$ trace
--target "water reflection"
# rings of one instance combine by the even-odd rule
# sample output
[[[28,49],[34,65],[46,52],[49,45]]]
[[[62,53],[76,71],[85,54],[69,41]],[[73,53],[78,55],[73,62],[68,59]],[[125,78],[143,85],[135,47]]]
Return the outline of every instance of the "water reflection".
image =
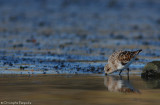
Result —
[[[142,78],[143,80],[146,84],[145,88],[146,86],[146,88],[155,89],[160,89],[160,78]]]
[[[134,88],[132,84],[130,83],[129,78],[129,76],[127,79],[123,79],[122,76],[105,76],[104,79],[104,83],[105,87],[109,90],[107,91],[115,92],[130,93],[140,93],[140,91]]]

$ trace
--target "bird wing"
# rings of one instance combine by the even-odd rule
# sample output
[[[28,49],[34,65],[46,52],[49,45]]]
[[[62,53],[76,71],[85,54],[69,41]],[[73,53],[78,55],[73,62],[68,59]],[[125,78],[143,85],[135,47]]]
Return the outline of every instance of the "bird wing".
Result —
[[[124,51],[120,52],[118,58],[122,65],[124,65],[128,63],[130,60],[131,62],[131,59],[135,57],[135,56],[139,54],[139,52],[143,51],[142,50],[139,50],[135,51]]]

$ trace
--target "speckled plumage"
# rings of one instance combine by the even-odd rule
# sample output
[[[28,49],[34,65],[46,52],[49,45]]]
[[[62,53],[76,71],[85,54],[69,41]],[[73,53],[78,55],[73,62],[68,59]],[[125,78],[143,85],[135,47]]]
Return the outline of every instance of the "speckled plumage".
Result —
[[[104,70],[106,74],[109,74],[116,71],[120,70],[120,73],[123,71],[121,70],[128,69],[130,64],[137,59],[136,58],[136,57],[139,53],[140,52],[143,50],[138,50],[136,51],[119,51],[115,52],[110,56],[108,60],[108,64],[105,65]]]

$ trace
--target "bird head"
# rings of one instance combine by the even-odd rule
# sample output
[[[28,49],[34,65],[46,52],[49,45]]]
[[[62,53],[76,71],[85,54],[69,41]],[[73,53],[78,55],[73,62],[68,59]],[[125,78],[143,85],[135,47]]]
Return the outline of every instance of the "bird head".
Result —
[[[111,66],[110,68],[108,64],[106,64],[104,68],[105,75],[106,75],[112,72]]]

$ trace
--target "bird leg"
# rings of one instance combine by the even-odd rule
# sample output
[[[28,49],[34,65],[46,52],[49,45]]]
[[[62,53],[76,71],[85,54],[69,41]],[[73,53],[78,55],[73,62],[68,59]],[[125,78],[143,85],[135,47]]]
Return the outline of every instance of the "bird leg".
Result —
[[[119,75],[121,75],[122,70],[120,70]]]
[[[119,75],[121,81],[122,80],[123,80],[121,75]]]
[[[128,74],[129,76],[129,68],[127,68]]]

